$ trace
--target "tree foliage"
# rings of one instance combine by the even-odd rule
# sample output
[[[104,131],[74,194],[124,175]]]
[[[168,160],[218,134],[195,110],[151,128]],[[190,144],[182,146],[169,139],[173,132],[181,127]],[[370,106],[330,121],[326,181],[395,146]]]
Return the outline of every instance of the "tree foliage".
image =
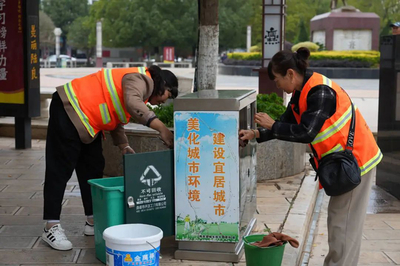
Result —
[[[39,37],[39,41],[41,48],[46,47],[52,47],[55,45],[55,41],[54,30],[55,26],[53,22],[49,16],[44,12],[43,11],[39,11],[39,30],[40,34]]]
[[[43,10],[53,21],[56,27],[61,28],[63,32],[63,36],[66,36],[68,33],[70,24],[78,17],[86,16],[88,13],[88,0],[42,0],[42,6]]]
[[[93,53],[96,42],[96,23],[93,18],[88,16],[80,17],[74,20],[74,22],[70,25],[70,29],[68,35],[67,34],[68,43],[75,48],[79,49],[84,50],[87,56],[88,63],[89,65],[89,58]]]

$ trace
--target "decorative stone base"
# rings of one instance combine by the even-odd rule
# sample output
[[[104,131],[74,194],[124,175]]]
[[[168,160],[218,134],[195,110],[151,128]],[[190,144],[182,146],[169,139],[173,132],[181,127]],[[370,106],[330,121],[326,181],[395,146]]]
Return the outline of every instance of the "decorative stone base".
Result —
[[[271,140],[263,143],[259,143],[257,147],[257,180],[259,181],[275,179],[295,175],[304,171],[305,167],[306,144],[297,143],[277,140]]]

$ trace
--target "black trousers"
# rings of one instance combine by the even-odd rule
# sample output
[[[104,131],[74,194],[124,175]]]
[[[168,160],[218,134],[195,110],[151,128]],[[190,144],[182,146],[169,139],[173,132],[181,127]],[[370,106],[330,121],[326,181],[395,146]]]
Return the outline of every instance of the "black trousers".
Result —
[[[90,186],[87,181],[95,178],[102,178],[105,163],[102,151],[101,134],[99,134],[93,142],[89,144],[82,143],[76,129],[65,111],[63,104],[57,92],[53,94],[50,109],[50,115],[47,133],[46,148],[46,165],[44,191],[44,213],[43,218],[46,220],[59,220],[61,212],[65,188],[67,183],[71,177],[74,170],[76,171],[80,188],[85,215],[93,215],[91,191]]]

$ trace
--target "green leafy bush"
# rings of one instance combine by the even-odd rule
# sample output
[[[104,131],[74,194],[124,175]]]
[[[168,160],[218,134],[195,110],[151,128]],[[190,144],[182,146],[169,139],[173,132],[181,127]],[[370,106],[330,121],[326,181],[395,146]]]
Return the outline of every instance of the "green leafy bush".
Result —
[[[238,53],[229,53],[227,54],[229,59],[244,60],[261,60],[262,58],[262,54],[259,52],[251,52],[249,53],[245,52],[242,52]]]
[[[380,54],[379,51],[359,51],[353,50],[355,51],[327,51],[315,52],[311,53],[309,60],[311,61],[318,60],[342,60],[355,61],[366,62],[370,64],[371,66],[376,67],[379,63],[380,58]]]
[[[285,112],[286,108],[283,104],[283,98],[278,96],[275,92],[270,94],[258,94],[257,97],[257,112],[263,112],[268,114],[271,118],[275,120],[277,119]]]
[[[250,47],[250,52],[261,52],[262,51],[261,48],[261,44],[258,44]]]
[[[302,42],[298,43],[292,46],[292,51],[294,52],[298,50],[299,48],[304,47],[308,48],[311,51],[309,52],[314,52],[318,51],[320,47],[316,44],[312,42]]]
[[[148,105],[149,109],[153,111],[160,120],[168,127],[172,127],[174,126],[173,119],[173,105],[172,103],[168,105],[161,105],[154,107],[150,107],[152,106]]]
[[[284,112],[286,108],[283,104],[283,98],[279,97],[276,93],[269,94],[257,94],[257,112],[264,112],[271,116],[274,120],[279,118]],[[161,105],[154,107],[148,106],[167,127],[174,127],[173,118],[173,104],[168,105]]]

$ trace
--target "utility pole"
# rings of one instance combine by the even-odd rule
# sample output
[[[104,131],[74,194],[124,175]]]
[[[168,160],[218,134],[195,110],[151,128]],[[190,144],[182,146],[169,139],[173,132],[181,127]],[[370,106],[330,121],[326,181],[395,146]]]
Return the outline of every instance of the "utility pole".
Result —
[[[218,0],[199,0],[199,32],[200,30],[199,39],[198,64],[198,89],[200,97],[211,97],[216,96],[216,90],[217,64],[218,60],[219,38],[218,11]]]

